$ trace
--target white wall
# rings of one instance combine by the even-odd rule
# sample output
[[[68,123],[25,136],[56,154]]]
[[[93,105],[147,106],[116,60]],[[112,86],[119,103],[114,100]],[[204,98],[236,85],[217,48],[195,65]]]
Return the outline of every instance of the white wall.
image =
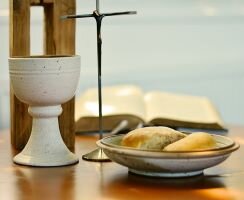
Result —
[[[168,91],[208,96],[217,106],[225,121],[229,123],[244,124],[244,42],[243,36],[244,32],[244,0],[155,0],[151,1],[141,0],[101,0],[101,11],[116,11],[137,10],[139,15],[131,16],[125,16],[104,18],[102,31],[103,41],[103,85],[130,83],[139,85],[146,90],[157,89]],[[97,81],[95,36],[96,32],[94,19],[79,19],[77,23],[77,52],[82,58],[82,71],[80,85],[78,92],[81,93],[86,88],[96,86]],[[0,48],[0,61],[1,67],[0,80],[7,80],[7,54],[8,50],[7,43],[7,16],[0,16],[1,27],[0,32],[0,41],[2,48]],[[32,49],[33,54],[41,52],[41,42],[39,38],[42,20],[41,14],[33,11],[33,28]],[[95,8],[95,1],[87,0],[79,0],[77,13],[90,13]],[[3,126],[2,116],[6,116],[6,112],[1,109],[6,107],[0,98],[0,127]],[[2,9],[7,9],[8,3],[5,4]],[[2,81],[1,83],[0,92],[2,89]]]

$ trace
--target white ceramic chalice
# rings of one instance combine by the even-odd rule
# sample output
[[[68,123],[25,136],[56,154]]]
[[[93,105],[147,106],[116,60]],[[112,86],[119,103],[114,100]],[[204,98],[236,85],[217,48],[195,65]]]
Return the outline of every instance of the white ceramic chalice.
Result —
[[[13,158],[14,162],[22,165],[39,166],[60,166],[73,164],[78,162],[78,158],[67,148],[62,139],[59,128],[58,117],[62,112],[61,104],[65,103],[73,97],[79,80],[80,70],[80,56],[31,56],[29,57],[15,57],[9,59],[9,69],[11,82],[15,95],[23,102],[29,105],[28,113],[33,117],[33,122],[31,135],[24,149]]]

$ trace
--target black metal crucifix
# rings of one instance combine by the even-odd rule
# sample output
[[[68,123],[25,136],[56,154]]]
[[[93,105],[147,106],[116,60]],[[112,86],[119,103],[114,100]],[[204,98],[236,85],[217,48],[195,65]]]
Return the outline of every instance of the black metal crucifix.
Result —
[[[138,13],[135,11],[118,12],[108,13],[100,13],[100,11],[99,0],[96,0],[96,10],[91,14],[74,15],[70,15],[62,16],[61,19],[83,18],[88,18],[92,17],[95,18],[97,27],[97,48],[98,68],[98,92],[99,112],[99,138],[102,139],[103,135],[102,113],[102,87],[101,70],[102,62],[101,64],[102,56],[102,42],[101,31],[102,19],[106,16],[128,15]],[[93,161],[109,161],[109,160],[103,152],[102,149],[99,148],[83,156],[82,158],[86,160]]]

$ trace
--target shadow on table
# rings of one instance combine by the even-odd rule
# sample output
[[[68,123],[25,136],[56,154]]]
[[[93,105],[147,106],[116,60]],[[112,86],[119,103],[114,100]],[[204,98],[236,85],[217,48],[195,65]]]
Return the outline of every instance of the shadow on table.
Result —
[[[74,200],[74,166],[63,167],[45,168],[32,168],[22,166],[24,167],[18,167],[15,172],[16,176],[15,186],[18,194],[19,200],[33,199],[58,200]]]
[[[224,183],[220,180],[216,178],[211,178],[207,176],[201,175],[193,177],[179,178],[162,178],[146,177],[129,173],[128,172],[128,176],[121,176],[118,181],[117,179],[113,180],[114,182],[118,182],[126,184],[139,186],[148,187],[146,186],[157,188],[157,187],[161,188],[182,189],[202,189],[219,188],[223,188],[225,187]]]
[[[128,200],[137,199],[152,199],[156,200],[160,199],[168,199],[172,200],[185,199],[195,199],[199,200],[206,199],[211,200],[222,199],[223,196],[226,199],[233,199],[232,195],[225,187],[224,183],[220,179],[212,177],[207,177],[203,175],[194,177],[184,178],[176,178],[172,179],[166,178],[153,178],[140,176],[129,173],[128,175],[121,175],[111,179],[103,190],[103,196],[109,199],[124,199]],[[120,190],[125,192],[120,192],[120,195],[117,194]]]

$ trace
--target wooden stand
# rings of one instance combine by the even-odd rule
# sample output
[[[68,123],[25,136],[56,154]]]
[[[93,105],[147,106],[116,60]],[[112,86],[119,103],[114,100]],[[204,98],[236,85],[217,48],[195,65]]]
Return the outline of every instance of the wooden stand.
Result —
[[[10,57],[15,56],[26,56],[30,55],[30,6],[44,6],[44,54],[60,55],[69,54],[75,54],[75,20],[59,20],[61,15],[75,14],[76,8],[75,0],[10,0]],[[10,86],[11,125],[11,143],[15,149],[20,150],[25,146],[30,136],[32,120],[27,110],[28,106],[17,99],[13,92],[12,88]],[[74,119],[74,97],[72,100],[62,105],[63,109],[63,113],[59,118],[60,129],[62,137],[65,143],[70,150],[74,149],[75,132]]]

